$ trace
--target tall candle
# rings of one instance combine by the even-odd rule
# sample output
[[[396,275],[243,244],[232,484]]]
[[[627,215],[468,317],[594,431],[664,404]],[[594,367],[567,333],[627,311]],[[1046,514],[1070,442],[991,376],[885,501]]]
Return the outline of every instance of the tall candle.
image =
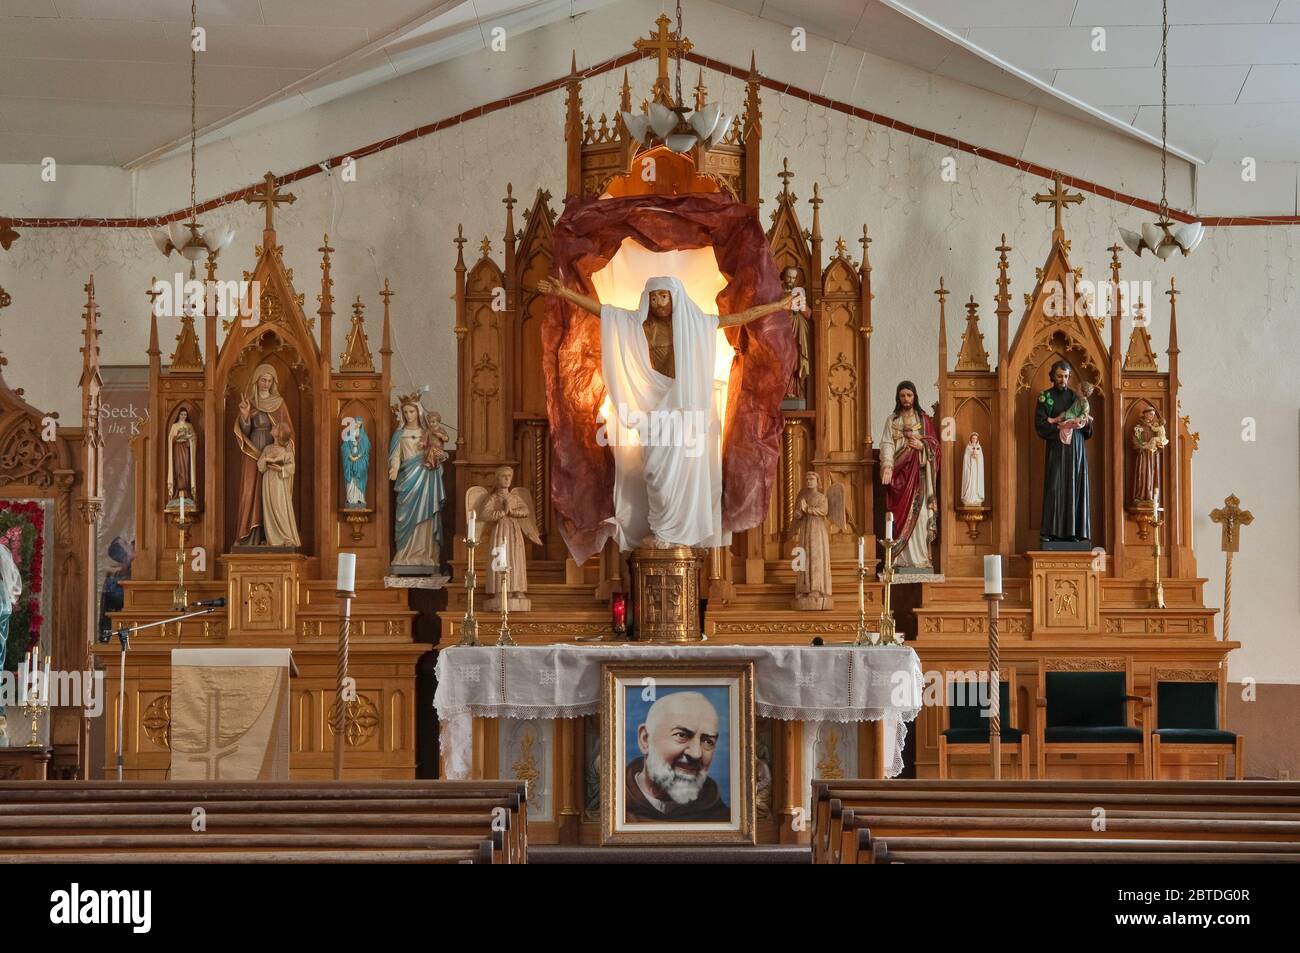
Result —
[[[467,532],[468,538],[472,541],[477,541],[477,536],[476,513],[472,512],[468,515]]]
[[[993,595],[1002,593],[1002,564],[1001,557],[997,555],[985,555],[984,560],[984,594]]]
[[[181,494],[180,499],[179,519],[182,524],[184,522],[185,514],[185,503],[186,499],[183,493]]]
[[[1153,492],[1153,512],[1159,514],[1160,504],[1159,506],[1160,492],[1158,487]]]
[[[41,699],[48,704],[50,679],[51,657],[47,655],[45,661],[44,674],[44,678],[41,689]]]
[[[351,592],[355,589],[356,553],[340,552],[338,558],[336,589],[340,591]]]
[[[860,569],[865,567],[865,553],[864,549],[865,545],[865,538],[860,536],[858,544],[858,565]]]
[[[887,513],[886,520],[886,541],[893,541],[894,537],[893,529],[894,525],[894,517],[892,511]]]

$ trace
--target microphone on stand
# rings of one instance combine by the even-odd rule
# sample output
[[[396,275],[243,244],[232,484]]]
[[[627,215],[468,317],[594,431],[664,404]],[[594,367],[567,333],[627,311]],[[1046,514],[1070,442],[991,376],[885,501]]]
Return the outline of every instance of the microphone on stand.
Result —
[[[209,600],[198,601],[192,604],[189,608],[223,608],[226,604],[226,600],[223,596],[215,599]]]

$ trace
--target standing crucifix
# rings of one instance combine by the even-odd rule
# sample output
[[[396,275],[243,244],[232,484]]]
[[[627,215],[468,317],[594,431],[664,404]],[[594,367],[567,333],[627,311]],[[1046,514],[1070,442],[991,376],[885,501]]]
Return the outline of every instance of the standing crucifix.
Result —
[[[1241,526],[1252,524],[1254,517],[1250,511],[1241,509],[1239,498],[1234,494],[1225,498],[1224,507],[1213,509],[1209,517],[1222,527],[1221,547],[1226,555],[1224,612],[1223,617],[1223,641],[1229,641],[1231,583],[1233,555],[1239,550],[1239,531]]]
[[[1051,192],[1036,194],[1032,197],[1035,204],[1042,204],[1049,203],[1054,205],[1055,217],[1054,232],[1063,232],[1063,221],[1062,214],[1064,206],[1072,204],[1081,204],[1084,200],[1084,196],[1080,193],[1068,193],[1063,186],[1062,176],[1058,173],[1054,178],[1054,187]]]
[[[273,214],[275,205],[280,203],[291,204],[296,200],[296,196],[291,193],[282,193],[277,191],[275,176],[269,170],[264,177],[262,186],[252,189],[244,197],[244,201],[248,204],[264,204],[266,217],[265,231],[273,231]]]

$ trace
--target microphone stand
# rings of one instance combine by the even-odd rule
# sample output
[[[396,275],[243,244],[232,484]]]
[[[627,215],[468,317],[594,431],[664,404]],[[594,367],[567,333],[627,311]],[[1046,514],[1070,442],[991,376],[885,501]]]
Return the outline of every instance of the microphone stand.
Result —
[[[210,606],[194,611],[188,612],[166,619],[154,622],[129,626],[121,625],[116,633],[120,643],[120,680],[119,685],[117,739],[117,782],[123,782],[124,759],[125,670],[127,654],[131,636],[137,632],[212,613],[222,607]],[[101,636],[103,642],[107,642],[112,637],[104,633],[108,637]]]

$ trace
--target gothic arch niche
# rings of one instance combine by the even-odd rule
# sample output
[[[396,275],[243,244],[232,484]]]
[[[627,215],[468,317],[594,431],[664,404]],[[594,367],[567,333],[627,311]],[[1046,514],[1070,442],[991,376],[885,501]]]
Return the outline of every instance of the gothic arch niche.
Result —
[[[315,524],[315,480],[311,478],[316,452],[316,425],[311,371],[294,346],[283,341],[274,330],[266,330],[246,345],[228,376],[225,390],[223,446],[225,450],[224,473],[224,552],[229,552],[238,542],[240,483],[244,457],[234,436],[241,396],[249,391],[254,371],[262,364],[270,365],[276,372],[278,389],[293,425],[295,447],[294,512],[302,545],[297,551],[309,555],[316,553]]]
[[[195,401],[187,398],[181,400],[171,408],[169,416],[163,423],[159,444],[161,484],[164,490],[171,474],[172,460],[168,444],[171,427],[178,422],[181,410],[185,410],[188,415],[188,420],[194,432],[194,469],[192,480],[194,487],[195,498],[201,507],[207,503],[203,498],[203,483],[202,476],[206,471],[205,437],[201,406]]]
[[[1040,535],[1045,461],[1044,441],[1035,432],[1034,421],[1037,398],[1041,392],[1051,386],[1051,366],[1058,360],[1066,360],[1073,369],[1070,385],[1077,395],[1079,386],[1085,379],[1096,387],[1090,398],[1091,415],[1094,419],[1093,436],[1086,444],[1089,473],[1089,501],[1091,509],[1092,546],[1106,548],[1108,544],[1107,510],[1105,506],[1106,460],[1104,433],[1108,384],[1103,363],[1094,360],[1089,349],[1063,330],[1057,330],[1036,345],[1020,371],[1015,399],[1015,431],[1018,450],[1016,465],[1018,485],[1015,542],[1018,553],[1041,549]]]
[[[337,480],[338,484],[336,507],[342,510],[349,506],[346,494],[347,490],[342,470],[344,422],[349,416],[359,423],[370,443],[370,458],[367,464],[365,498],[365,510],[376,510],[377,493],[382,489],[387,492],[387,487],[376,478],[382,472],[386,478],[388,449],[387,445],[380,446],[378,440],[379,429],[365,402],[358,400],[344,400],[340,406],[334,432],[339,447]]]

